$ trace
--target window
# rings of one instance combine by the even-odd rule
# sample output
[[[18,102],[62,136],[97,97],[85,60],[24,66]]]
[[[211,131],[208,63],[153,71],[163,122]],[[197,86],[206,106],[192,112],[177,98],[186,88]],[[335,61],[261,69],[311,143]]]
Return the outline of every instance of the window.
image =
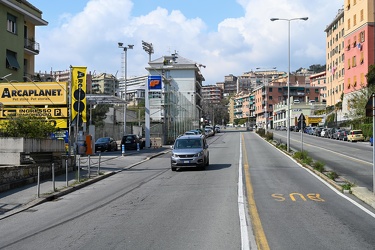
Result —
[[[363,31],[361,32],[360,33],[360,41],[362,44],[365,40],[365,32]]]
[[[269,88],[269,92],[272,92],[272,88]]]
[[[365,85],[365,78],[364,73],[361,73],[360,78],[360,85],[363,86]]]
[[[6,52],[6,68],[15,70],[20,69],[19,62],[18,64],[17,58],[17,54],[15,52],[8,50]]]
[[[364,55],[363,51],[361,51],[360,60],[360,64],[363,64],[364,62]]]
[[[364,13],[363,9],[361,9],[360,14],[360,21],[363,21],[364,19]]]
[[[356,14],[354,14],[353,19],[353,26],[356,26]]]
[[[16,17],[8,13],[7,16],[7,31],[12,32],[10,33],[16,34],[17,30],[16,27],[17,29]]]
[[[353,56],[352,59],[352,67],[356,67],[356,56]]]
[[[350,28],[351,24],[350,26],[351,23],[349,18],[347,21],[347,24],[349,30]]]
[[[351,82],[349,77],[348,80],[347,88],[350,89],[350,82]]]
[[[347,45],[347,50],[350,50],[351,46],[350,44],[350,40],[348,40]]]
[[[357,85],[357,78],[355,75],[353,78],[353,87],[356,87]]]
[[[351,67],[351,60],[349,58],[347,62],[348,62],[348,69],[352,68]]]

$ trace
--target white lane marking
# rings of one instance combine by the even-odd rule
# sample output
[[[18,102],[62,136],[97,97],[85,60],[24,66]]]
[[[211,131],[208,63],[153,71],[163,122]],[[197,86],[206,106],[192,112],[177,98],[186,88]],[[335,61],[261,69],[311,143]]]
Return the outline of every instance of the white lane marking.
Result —
[[[308,172],[323,183],[324,184],[337,194],[351,203],[356,206],[363,211],[372,217],[375,218],[375,213],[371,212],[371,211],[352,199],[340,192],[335,188],[323,179],[314,173],[314,172],[307,168],[303,166],[299,163],[295,159],[285,152],[279,149],[278,150],[288,157],[300,167]]]
[[[240,221],[241,239],[241,249],[245,250],[249,250],[250,249],[248,232],[250,231],[251,232],[253,245],[256,247],[255,240],[253,235],[252,228],[248,226],[246,218],[246,214],[244,194],[243,181],[243,172],[242,151],[242,147],[241,134],[240,136],[240,151],[239,162],[239,166],[238,173],[239,171],[238,182],[238,199],[239,217]]]
[[[340,196],[345,199],[352,203],[352,204],[356,206],[369,215],[374,218],[375,218],[375,213],[371,212],[371,211],[360,204],[352,199],[348,197],[342,193],[340,192],[335,188],[323,179],[314,173],[309,169],[306,168],[302,166],[299,167],[301,167],[317,178],[319,180],[322,182],[333,191]],[[300,165],[299,162],[298,164]]]

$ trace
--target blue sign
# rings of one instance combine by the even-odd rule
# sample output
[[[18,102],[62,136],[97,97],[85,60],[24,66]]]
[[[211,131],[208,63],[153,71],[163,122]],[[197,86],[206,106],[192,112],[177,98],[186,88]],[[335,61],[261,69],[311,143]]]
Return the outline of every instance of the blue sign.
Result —
[[[161,90],[162,88],[162,76],[158,75],[156,76],[149,76],[148,79],[148,89],[151,90]]]

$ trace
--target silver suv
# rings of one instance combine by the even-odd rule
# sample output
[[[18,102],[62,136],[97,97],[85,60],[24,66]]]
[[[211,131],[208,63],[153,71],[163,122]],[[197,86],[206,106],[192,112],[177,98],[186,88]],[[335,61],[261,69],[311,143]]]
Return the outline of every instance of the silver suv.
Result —
[[[171,170],[176,172],[177,167],[197,167],[201,169],[205,169],[205,167],[209,165],[209,156],[208,145],[205,136],[201,135],[184,135],[177,138],[172,148],[171,165]]]

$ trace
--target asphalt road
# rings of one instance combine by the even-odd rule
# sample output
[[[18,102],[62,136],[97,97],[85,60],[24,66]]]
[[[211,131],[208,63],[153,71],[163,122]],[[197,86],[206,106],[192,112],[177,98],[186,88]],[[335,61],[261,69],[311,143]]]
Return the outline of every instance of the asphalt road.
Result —
[[[342,194],[331,188],[304,168],[300,167],[295,161],[276,149],[253,133],[246,133],[244,138],[251,180],[254,192],[254,198],[265,235],[270,249],[374,249],[375,243],[374,233],[375,223],[375,213],[369,214],[349,200]]]
[[[373,189],[373,181],[372,148],[368,142],[351,142],[341,141],[304,134],[301,140],[301,133],[291,132],[291,147],[296,150],[301,151],[302,147],[313,159],[323,162],[327,169],[334,171],[357,186],[364,187],[372,191]],[[286,141],[286,131],[274,131],[274,138]]]
[[[259,246],[264,249],[372,249],[375,244],[374,232],[375,224],[374,210],[367,210],[350,200],[350,195],[344,196],[337,192],[252,132],[226,131],[209,138],[210,166],[204,171],[185,169],[174,172],[170,171],[170,159],[168,154],[155,158],[55,200],[2,220],[0,226],[0,249],[226,249],[255,249]],[[241,194],[247,199],[245,224],[241,218]],[[242,167],[244,178],[239,180],[239,171]],[[243,183],[245,191],[239,191]]]

